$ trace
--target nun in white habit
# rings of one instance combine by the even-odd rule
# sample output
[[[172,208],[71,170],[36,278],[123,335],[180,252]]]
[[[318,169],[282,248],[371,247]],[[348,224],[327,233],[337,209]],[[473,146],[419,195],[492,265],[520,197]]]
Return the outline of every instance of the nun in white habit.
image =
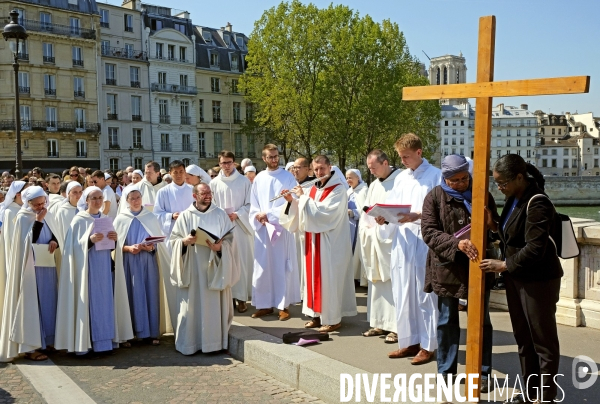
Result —
[[[211,178],[209,174],[197,165],[193,164],[186,167],[186,183],[192,186],[202,183],[208,184],[211,182]]]
[[[9,267],[0,343],[0,360],[8,361],[24,353],[27,359],[38,361],[48,359],[45,354],[35,351],[40,348],[45,349],[54,344],[56,310],[57,302],[57,270],[55,265],[47,267],[36,265],[36,259],[32,245],[37,244],[47,245],[48,252],[53,253],[58,247],[58,243],[45,221],[47,213],[48,197],[42,187],[34,186],[26,189],[22,194],[23,204],[15,219],[13,239],[12,259]]]
[[[122,269],[115,268],[113,282],[111,250],[97,250],[95,244],[103,239],[103,233],[93,233],[96,218],[108,217],[102,213],[103,195],[100,188],[94,186],[86,188],[78,205],[79,211],[73,220],[65,238],[64,252],[60,274],[55,343],[55,349],[63,349],[83,355],[90,351],[99,352],[110,351],[121,343],[133,338],[133,334],[124,274]],[[117,233],[113,231],[106,234],[109,239],[117,241]]]
[[[124,271],[133,329],[136,337],[154,345],[158,345],[160,335],[167,332],[173,332],[169,307],[175,307],[175,288],[170,282],[170,254],[164,242],[150,245],[144,242],[149,237],[162,236],[160,225],[156,217],[148,210],[143,207],[141,193],[135,185],[125,188],[120,202],[126,206],[126,210],[116,217],[114,224],[118,237],[115,253],[115,267],[119,272]],[[166,299],[169,294],[172,299]]]
[[[360,258],[360,243],[359,239],[360,235],[358,229],[359,219],[363,211],[363,207],[367,196],[368,187],[362,180],[361,172],[357,169],[350,169],[346,171],[346,181],[350,187],[347,191],[348,199],[348,212],[350,228],[351,243],[353,256],[351,265],[352,265],[355,280],[360,280],[364,275],[364,270]]]
[[[82,195],[83,191],[81,184],[76,181],[70,181],[67,187],[66,192],[67,197],[61,202],[50,207],[49,210],[50,215],[46,219],[50,227],[57,239],[60,247],[64,245],[66,235],[71,223],[78,211],[77,205]]]

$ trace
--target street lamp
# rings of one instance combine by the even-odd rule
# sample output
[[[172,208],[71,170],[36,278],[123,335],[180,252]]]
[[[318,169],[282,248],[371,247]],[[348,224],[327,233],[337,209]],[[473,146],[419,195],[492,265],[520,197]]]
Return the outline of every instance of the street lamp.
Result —
[[[16,128],[16,155],[15,178],[20,180],[21,176],[22,159],[21,150],[21,125],[20,112],[19,89],[19,83],[18,70],[19,72],[18,55],[20,42],[23,42],[27,39],[28,35],[25,28],[19,24],[18,20],[19,14],[16,10],[11,10],[10,15],[11,20],[4,28],[2,34],[5,40],[9,42],[14,57],[13,66],[15,77],[15,96],[16,102],[15,106]]]
[[[133,162],[132,158],[133,154],[133,148],[131,147],[129,147],[128,152],[129,150],[130,160],[130,166],[133,166]]]

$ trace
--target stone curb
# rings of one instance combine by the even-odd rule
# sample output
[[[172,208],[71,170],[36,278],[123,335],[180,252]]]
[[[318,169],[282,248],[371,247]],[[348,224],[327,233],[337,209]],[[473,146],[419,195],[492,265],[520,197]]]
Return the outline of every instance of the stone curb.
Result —
[[[229,331],[229,352],[234,358],[243,362],[294,388],[315,396],[328,403],[340,403],[340,373],[346,373],[353,375],[358,373],[367,374],[370,380],[373,375],[363,370],[301,347],[285,344],[280,339],[234,321]]]

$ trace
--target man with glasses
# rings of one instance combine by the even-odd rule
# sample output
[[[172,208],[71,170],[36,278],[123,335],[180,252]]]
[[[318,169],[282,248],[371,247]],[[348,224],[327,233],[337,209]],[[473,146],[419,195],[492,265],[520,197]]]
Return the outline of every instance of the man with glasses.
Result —
[[[233,299],[237,301],[237,308],[239,313],[243,313],[248,310],[246,302],[250,300],[252,289],[252,277],[254,258],[253,250],[254,232],[250,224],[249,218],[251,182],[238,172],[235,165],[235,155],[232,151],[223,150],[219,154],[220,175],[213,179],[210,183],[214,203],[228,214],[230,220],[234,226],[233,235],[236,242],[234,252],[238,254],[241,268],[240,279],[232,288]]]
[[[172,178],[172,183],[164,187],[157,192],[153,212],[158,218],[163,233],[166,237],[170,236],[173,227],[181,212],[187,209],[194,201],[192,186],[185,182],[186,177],[185,164],[180,160],[175,160],[169,164],[169,173]]]
[[[107,180],[109,180],[112,178],[110,174],[102,172],[101,170],[97,170],[92,173],[91,177],[91,181],[93,185],[101,189],[103,194],[104,199],[102,209],[101,208],[102,213],[112,218],[112,219],[116,218],[118,210],[116,196],[111,186],[107,184]]]
[[[252,286],[252,304],[258,309],[251,317],[257,318],[274,313],[273,307],[279,308],[279,318],[282,322],[290,318],[288,306],[300,301],[299,277],[295,241],[291,233],[280,225],[279,218],[281,210],[286,205],[285,198],[280,198],[271,202],[272,197],[278,196],[283,189],[292,189],[296,186],[296,182],[292,174],[279,167],[279,154],[277,146],[272,144],[268,144],[263,148],[262,156],[267,168],[256,176],[251,191],[251,204],[249,216],[250,225],[255,232],[254,243],[254,268]]]

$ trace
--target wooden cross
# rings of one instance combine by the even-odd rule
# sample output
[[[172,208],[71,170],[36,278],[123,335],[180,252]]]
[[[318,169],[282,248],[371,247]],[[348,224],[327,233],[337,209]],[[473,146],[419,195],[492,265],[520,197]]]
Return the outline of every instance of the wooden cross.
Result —
[[[491,148],[492,112],[492,97],[524,96],[585,93],[589,91],[589,76],[580,76],[556,78],[493,82],[496,20],[494,16],[480,17],[479,27],[477,77],[476,83],[414,87],[404,87],[403,92],[403,100],[426,100],[456,98],[476,98],[475,133],[471,240],[479,252],[479,259],[485,258],[486,246],[486,229],[484,208],[488,201],[489,164]],[[480,374],[482,354],[484,303],[484,275],[479,267],[479,262],[471,262],[469,268],[468,313],[466,355],[466,374]],[[480,395],[477,386],[467,385],[467,389],[473,388],[473,394],[478,400]]]

